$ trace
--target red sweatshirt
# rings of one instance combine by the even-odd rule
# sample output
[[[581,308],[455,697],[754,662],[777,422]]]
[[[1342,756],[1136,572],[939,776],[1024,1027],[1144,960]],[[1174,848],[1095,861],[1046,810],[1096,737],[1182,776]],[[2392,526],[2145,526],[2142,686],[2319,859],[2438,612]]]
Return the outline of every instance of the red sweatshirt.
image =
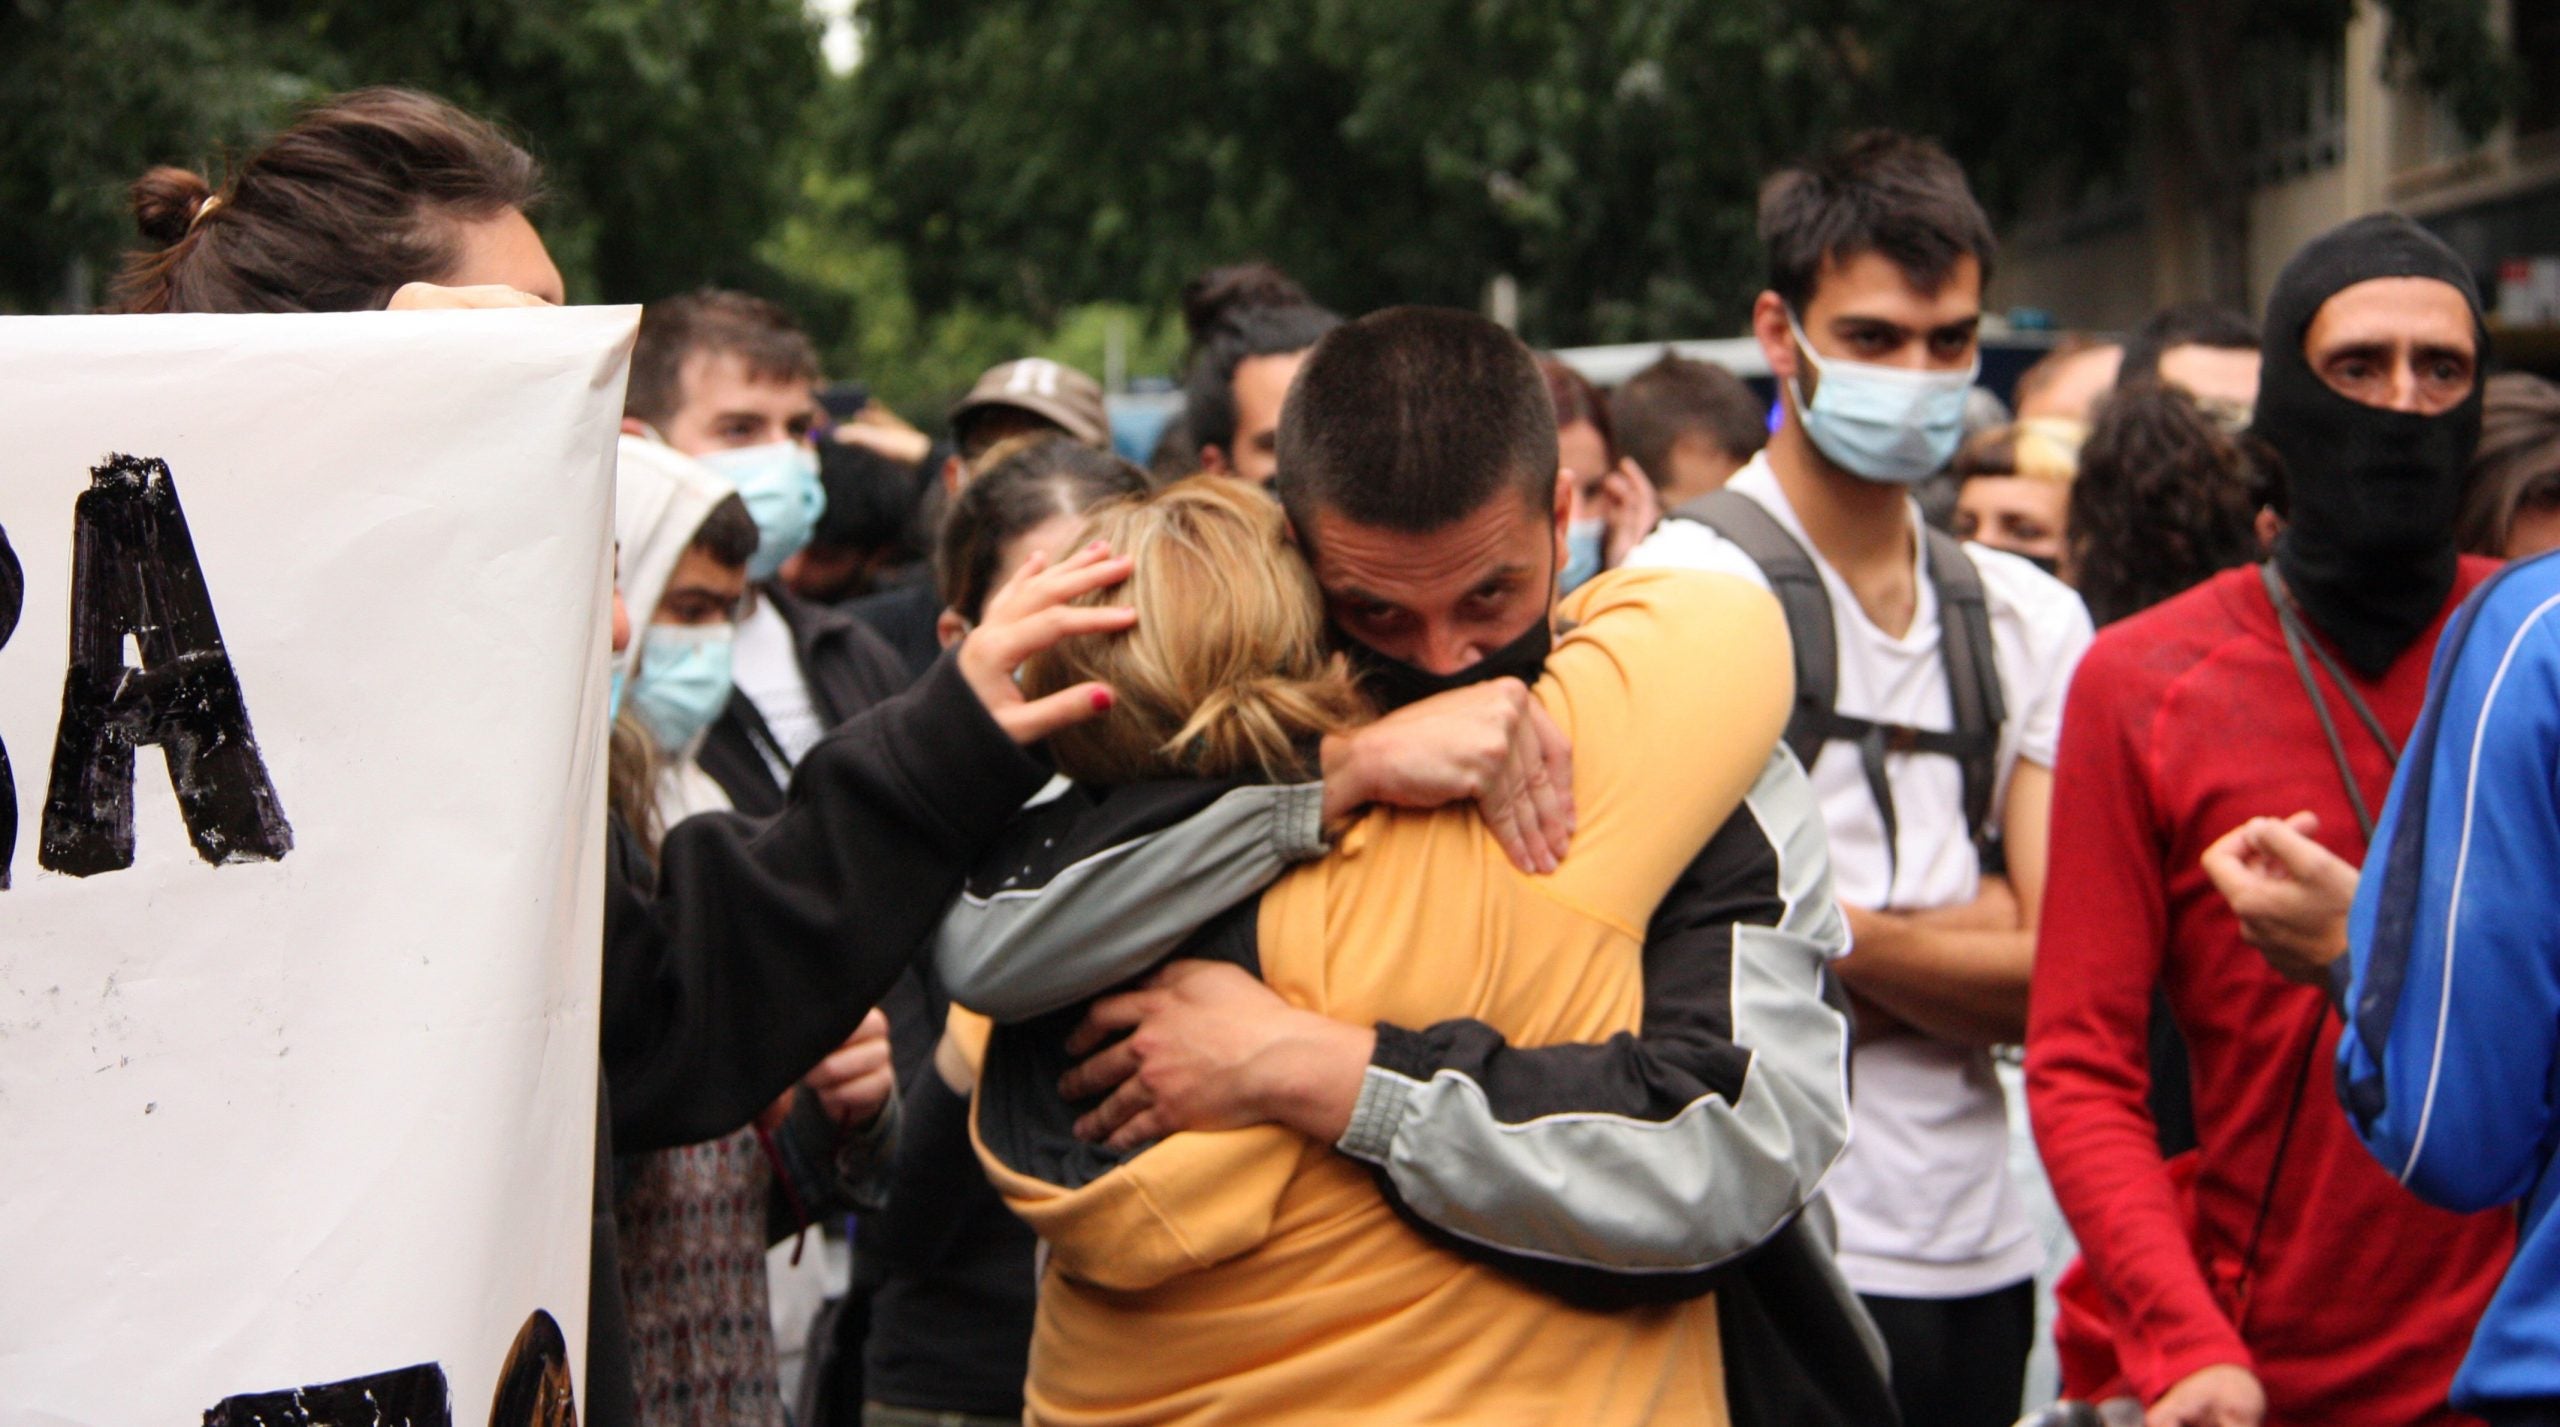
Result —
[[[2512,1249],[2511,1215],[2459,1216],[2427,1206],[2398,1186],[2359,1143],[2335,1098],[2336,1023],[2321,992],[2280,980],[2239,937],[2236,920],[2198,863],[2210,842],[2252,816],[2316,811],[2323,843],[2358,864],[2365,849],[2336,767],[2255,568],[2235,570],[2099,634],[2069,692],[2053,797],[2050,870],[2032,983],[2027,1046],[2028,1101],[2044,1164],[2110,1317],[2124,1375],[2146,1405],[2193,1371],[2222,1362],[2251,1367],[2269,1393],[2269,1426],[2466,1421],[2443,1406],[2448,1385]],[[2190,1050],[2199,1145],[2192,1197],[2173,1189],[2147,1106],[2147,1030],[2154,984],[2164,986]],[[2420,709],[2442,616],[2380,679],[2355,685],[2396,743],[2404,740]],[[2385,754],[2334,689],[2323,687],[2369,807],[2379,814],[2391,781]],[[2466,559],[2446,613],[2495,566]],[[2242,1272],[2262,1204],[2266,1206],[2254,1273]],[[2288,1110],[2296,1120],[2271,1192]]]

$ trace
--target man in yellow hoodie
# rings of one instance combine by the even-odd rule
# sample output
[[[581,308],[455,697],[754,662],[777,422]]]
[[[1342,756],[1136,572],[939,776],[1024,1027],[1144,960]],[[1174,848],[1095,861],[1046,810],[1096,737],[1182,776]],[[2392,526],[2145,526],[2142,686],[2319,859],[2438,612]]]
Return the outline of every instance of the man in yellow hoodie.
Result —
[[[1612,581],[1576,603],[1585,623],[1555,644],[1549,611],[1557,548],[1552,421],[1525,353],[1505,333],[1456,315],[1404,312],[1364,319],[1320,350],[1284,423],[1282,485],[1339,635],[1391,707],[1444,684],[1552,669],[1539,699],[1580,743],[1578,852],[1553,878],[1519,878],[1464,816],[1363,825],[1338,858],[1282,883],[1247,920],[1247,955],[1301,1010],[1250,1004],[1243,989],[1194,963],[1138,997],[1103,1003],[1097,1032],[1179,1001],[1225,1022],[1245,1048],[1201,1077],[1228,1081],[1227,1120],[1272,1119],[1301,1131],[1179,1137],[1134,1159],[1070,1141],[1055,1092],[993,1060],[981,1117],[1005,1186],[1058,1248],[1034,1374],[1035,1415],[1062,1421],[1245,1420],[1349,1414],[1380,1420],[1723,1415],[1713,1311],[1701,1300],[1605,1313],[1591,1304],[1699,1293],[1695,1273],[1785,1229],[1838,1148],[1838,1021],[1817,1000],[1820,950],[1839,943],[1802,778],[1745,710],[1786,701],[1784,641],[1757,648],[1752,602],[1683,581]],[[1151,1103],[1178,1079],[1141,1033],[1078,1080],[1096,1086],[1142,1067],[1084,1126],[1131,1141],[1183,1105]],[[994,904],[1048,878],[1028,865],[976,893]],[[962,1001],[991,991],[945,954]]]

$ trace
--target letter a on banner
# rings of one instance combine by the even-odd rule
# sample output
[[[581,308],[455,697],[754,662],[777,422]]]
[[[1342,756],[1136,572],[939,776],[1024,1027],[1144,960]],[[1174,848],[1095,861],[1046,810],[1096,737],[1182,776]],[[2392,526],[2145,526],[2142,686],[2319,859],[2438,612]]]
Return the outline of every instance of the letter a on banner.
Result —
[[[0,648],[5,648],[21,616],[23,605],[24,584],[22,568],[9,544],[5,528],[0,528]],[[0,890],[7,890],[15,848],[18,815],[15,784],[5,744],[0,744]]]
[[[142,745],[160,745],[192,843],[207,864],[280,859],[292,848],[292,834],[254,739],[238,677],[224,648],[206,582],[166,462],[118,455],[92,470],[92,485],[75,501],[70,656],[39,848],[41,867],[80,878],[131,866],[134,852],[134,753]],[[142,668],[128,667],[123,649],[129,636],[138,648]]]
[[[608,653],[617,444],[637,307],[451,311],[0,317],[0,724],[14,768],[18,864],[0,919],[0,1427],[571,1427],[587,1359],[608,825]]]

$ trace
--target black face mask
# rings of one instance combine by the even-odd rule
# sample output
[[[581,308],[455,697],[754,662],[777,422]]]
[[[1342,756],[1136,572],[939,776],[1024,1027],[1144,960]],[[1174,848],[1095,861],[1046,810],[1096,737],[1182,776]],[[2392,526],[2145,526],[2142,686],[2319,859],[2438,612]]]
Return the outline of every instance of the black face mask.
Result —
[[[1391,712],[1432,696],[1506,676],[1534,685],[1541,676],[1553,643],[1552,617],[1543,609],[1527,630],[1508,644],[1453,674],[1436,674],[1409,663],[1386,656],[1336,627],[1334,637],[1354,670],[1361,690],[1384,712]]]
[[[2352,667],[2367,677],[2379,677],[2436,621],[2458,574],[2455,524],[2481,421],[2483,383],[2477,379],[2464,403],[2434,417],[2372,408],[2335,392],[2311,367],[2302,342],[2320,307],[2344,288],[2377,278],[2418,277],[2440,280],[2461,291],[2473,314],[2480,370],[2486,370],[2488,353],[2476,289],[2467,266],[2436,237],[2398,215],[2373,215],[2342,226],[2308,245],[2288,264],[2269,299],[2261,386],[2252,429],[2282,456],[2287,484],[2289,522],[2275,549],[2275,563],[2307,617]]]

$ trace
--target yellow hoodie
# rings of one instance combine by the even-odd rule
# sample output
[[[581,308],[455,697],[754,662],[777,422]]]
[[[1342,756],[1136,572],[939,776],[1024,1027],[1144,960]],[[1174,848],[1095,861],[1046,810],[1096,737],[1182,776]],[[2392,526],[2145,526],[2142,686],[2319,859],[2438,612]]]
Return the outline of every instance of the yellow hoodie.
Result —
[[[1070,1190],[1013,1171],[979,1147],[994,1184],[1048,1245],[1027,1393],[1027,1421],[1069,1427],[1149,1423],[1723,1423],[1726,1419],[1713,1299],[1613,1311],[1577,1310],[1430,1242],[1395,1216],[1364,1165],[1280,1127],[1174,1135],[1090,1183]],[[1422,1025],[1459,1016],[1484,1020],[1521,1046],[1598,1041],[1640,1025],[1642,936],[1657,901],[1754,784],[1784,726],[1792,696],[1790,647],[1778,605],[1758,587],[1728,577],[1648,569],[1601,576],[1565,603],[1575,627],[1557,642],[1535,694],[1573,742],[1579,831],[1563,868],[1544,878],[1515,872],[1471,809],[1372,813],[1325,858],[1292,872],[1264,894],[1255,923],[1264,978],[1288,1001],[1341,1020]]]

